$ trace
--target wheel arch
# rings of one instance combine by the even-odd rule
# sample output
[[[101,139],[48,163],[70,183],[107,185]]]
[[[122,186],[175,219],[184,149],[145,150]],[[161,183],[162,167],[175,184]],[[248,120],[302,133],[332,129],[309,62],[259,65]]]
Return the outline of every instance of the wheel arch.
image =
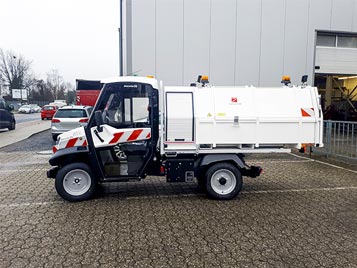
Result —
[[[72,147],[70,148],[62,149],[58,151],[49,159],[49,163],[53,166],[63,166],[70,163],[75,162],[83,162],[89,164],[88,149],[82,150],[79,149],[79,147]]]
[[[237,167],[240,170],[248,168],[243,159],[242,159],[236,154],[207,154],[209,155],[205,155],[198,161],[197,176],[204,175],[208,168],[213,165],[219,163],[230,163]]]

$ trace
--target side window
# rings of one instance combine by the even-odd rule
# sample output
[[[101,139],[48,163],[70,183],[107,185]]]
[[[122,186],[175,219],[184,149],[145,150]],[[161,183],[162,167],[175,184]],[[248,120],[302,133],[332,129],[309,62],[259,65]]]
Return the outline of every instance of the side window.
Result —
[[[149,100],[147,97],[144,97],[140,98],[132,98],[133,108],[133,122],[140,122],[144,123],[148,122],[149,114]]]
[[[123,115],[122,110],[123,112],[123,106],[122,99],[120,95],[121,94],[112,93],[109,97],[104,110],[103,115],[104,119],[103,117],[104,122],[112,126],[117,127],[122,123],[124,122],[123,119]]]
[[[125,98],[124,101],[124,117],[125,123],[144,123],[148,122],[149,112],[149,98],[145,97],[134,97],[130,98]]]

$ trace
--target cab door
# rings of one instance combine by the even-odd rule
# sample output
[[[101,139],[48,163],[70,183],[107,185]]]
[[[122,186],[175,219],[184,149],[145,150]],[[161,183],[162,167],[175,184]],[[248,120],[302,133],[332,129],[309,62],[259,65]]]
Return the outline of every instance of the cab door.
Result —
[[[95,109],[101,111],[101,115],[103,120],[103,125],[99,126],[92,126],[90,130],[93,143],[101,167],[104,180],[115,180],[115,178],[139,178],[144,177],[145,170],[153,157],[158,138],[158,92],[151,85],[136,83],[117,83],[106,85]]]

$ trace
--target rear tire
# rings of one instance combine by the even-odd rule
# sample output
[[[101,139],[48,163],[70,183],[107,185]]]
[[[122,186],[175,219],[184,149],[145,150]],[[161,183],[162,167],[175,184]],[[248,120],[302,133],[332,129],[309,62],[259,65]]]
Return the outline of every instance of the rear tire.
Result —
[[[58,134],[52,134],[52,139],[55,141],[57,141]]]
[[[227,200],[232,199],[238,195],[242,188],[243,181],[242,176],[238,168],[228,163],[217,163],[212,166],[207,170],[206,175],[206,189],[209,196],[214,199]]]
[[[58,194],[64,199],[71,202],[83,201],[91,198],[95,192],[96,185],[97,185],[95,177],[91,169],[86,163],[75,163],[69,164],[65,166],[59,170],[56,176],[55,183],[55,187]]]
[[[10,130],[8,131],[15,130],[16,126],[16,124],[14,120],[8,128]]]

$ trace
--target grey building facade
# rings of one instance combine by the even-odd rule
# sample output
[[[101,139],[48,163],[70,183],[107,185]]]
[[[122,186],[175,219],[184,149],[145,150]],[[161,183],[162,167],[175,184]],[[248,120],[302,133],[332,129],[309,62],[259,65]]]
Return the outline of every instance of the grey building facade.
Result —
[[[334,87],[331,79],[337,78],[337,83],[344,87],[344,80],[338,81],[338,77],[351,76],[349,83],[354,84],[353,77],[357,75],[357,0],[124,0],[123,17],[123,51],[124,75],[153,75],[168,85],[186,85],[195,80],[198,74],[209,75],[211,83],[217,85],[235,85],[278,86],[283,75],[290,75],[293,83],[298,84],[302,75],[309,74],[309,83],[321,83],[320,90],[328,100],[333,94],[327,87]]]

